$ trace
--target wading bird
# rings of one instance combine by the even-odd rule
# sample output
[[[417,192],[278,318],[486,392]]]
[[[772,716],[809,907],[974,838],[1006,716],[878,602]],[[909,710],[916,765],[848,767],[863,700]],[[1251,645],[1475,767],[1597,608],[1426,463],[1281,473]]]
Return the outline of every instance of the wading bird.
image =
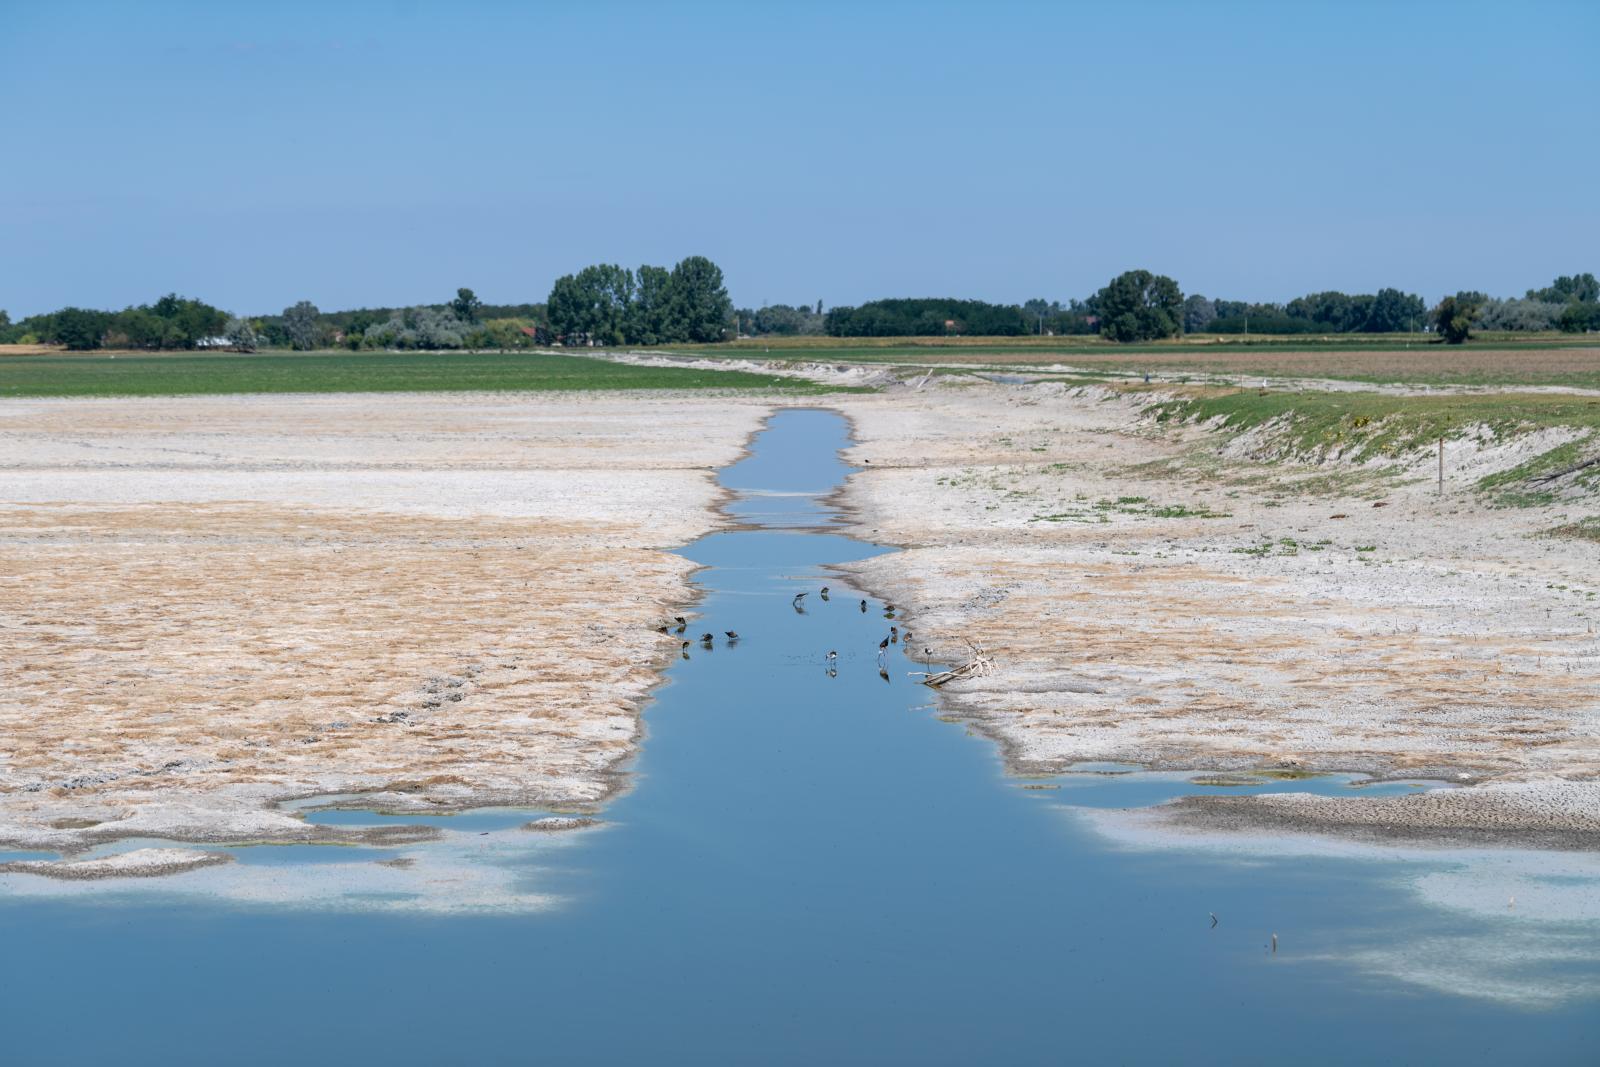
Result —
[[[899,633],[897,627],[891,625],[890,630],[890,642],[897,643],[899,639]]]
[[[714,639],[714,634],[707,632],[702,634],[700,639],[704,644],[709,645],[713,643]]]
[[[835,650],[829,650],[826,654],[826,661],[830,667],[836,665],[838,655]]]
[[[685,659],[690,659],[688,651],[691,643],[688,641],[683,641],[680,647],[681,657]]]
[[[829,594],[830,590],[828,586],[823,586],[820,591],[820,598],[825,601],[829,599]]]
[[[804,598],[809,594],[806,592],[800,592],[793,597],[792,602],[793,606],[800,607]]]
[[[736,631],[725,631],[725,635],[729,643],[736,643],[739,639],[739,635]]]
[[[913,637],[912,631],[908,630],[902,634],[902,639],[903,643],[909,646]]]
[[[880,653],[885,652],[890,642],[890,637],[885,637],[880,643],[878,647]]]
[[[1219,921],[1218,917],[1214,913],[1208,913],[1210,916],[1210,927],[1214,928],[1218,925]]]
[[[681,634],[685,632],[686,628],[686,620],[680,616],[675,616],[675,621],[679,624],[674,632]]]
[[[860,602],[860,611],[864,614],[868,608],[867,602],[864,598]]]

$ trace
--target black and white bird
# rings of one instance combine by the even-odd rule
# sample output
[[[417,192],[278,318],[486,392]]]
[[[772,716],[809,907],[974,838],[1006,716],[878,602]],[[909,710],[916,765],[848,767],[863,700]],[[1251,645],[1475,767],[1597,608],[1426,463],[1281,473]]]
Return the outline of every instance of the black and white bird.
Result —
[[[860,611],[864,614],[868,608],[867,602],[864,598],[860,602]]]
[[[725,631],[725,635],[729,643],[736,643],[739,639],[739,634],[736,632],[731,630],[729,631]]]
[[[830,590],[828,586],[823,586],[820,591],[820,598],[825,601],[829,599],[829,594]]]
[[[838,653],[834,650],[829,650],[826,654],[826,661],[829,666],[832,667],[837,664]]]
[[[792,605],[797,607],[801,606],[803,599],[809,594],[806,592],[800,592],[793,597],[792,601]]]

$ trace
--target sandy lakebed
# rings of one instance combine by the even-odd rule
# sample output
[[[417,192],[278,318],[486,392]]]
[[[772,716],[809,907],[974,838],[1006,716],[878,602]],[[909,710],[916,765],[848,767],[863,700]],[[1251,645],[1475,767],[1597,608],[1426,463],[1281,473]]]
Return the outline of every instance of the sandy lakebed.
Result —
[[[293,797],[349,793],[391,811],[435,811],[502,803],[589,811],[621,785],[615,769],[638,744],[641,708],[675,643],[654,627],[690,607],[692,563],[669,551],[717,525],[715,469],[737,459],[771,404],[723,395],[454,395],[450,394],[6,401],[0,408],[0,663],[0,844],[66,855],[118,838],[392,844],[422,828],[313,826],[277,803]],[[36,863],[17,868],[76,877],[168,869],[138,856],[82,869]]]
[[[714,471],[736,459],[765,416],[792,401],[758,396],[426,394],[4,401],[0,406],[0,661],[0,846],[61,853],[62,861],[15,860],[10,869],[77,879],[183,871],[191,861],[155,849],[90,860],[84,850],[119,839],[405,844],[429,829],[311,824],[280,803],[335,793],[390,812],[434,812],[503,804],[590,814],[626,781],[620,769],[641,741],[640,711],[679,639],[654,628],[691,605],[691,563],[670,551],[723,524]],[[1215,797],[1161,806],[1155,817],[1180,828],[1301,829],[1592,848],[1600,843],[1600,667],[1594,543],[1533,536],[1553,523],[1547,509],[1490,509],[1459,485],[1519,462],[1528,444],[1484,442],[1449,456],[1450,492],[1436,497],[1426,479],[1358,472],[1330,489],[1326,470],[1259,458],[1201,428],[1155,426],[1132,399],[1096,388],[954,380],[805,402],[845,412],[856,428],[855,473],[839,498],[861,538],[903,550],[846,567],[856,582],[901,605],[900,623],[933,660],[959,660],[969,637],[994,654],[996,671],[943,690],[944,706],[996,739],[1016,773],[1053,773],[1087,760],[1286,775],[1332,768],[1461,784],[1401,799],[1289,796]]]
[[[1568,439],[1558,430],[1499,441],[1481,436],[1446,448],[1444,494],[1437,493],[1432,454],[1402,457],[1384,467],[1302,463],[1260,455],[1262,442],[1190,426],[1160,426],[1140,413],[1151,398],[1049,382],[1002,385],[950,382],[943,388],[841,400],[859,440],[848,458],[862,467],[843,496],[864,537],[904,549],[849,567],[854,578],[904,607],[903,624],[936,660],[959,661],[969,638],[993,653],[995,671],[944,688],[946,706],[998,741],[1014,772],[1051,774],[1083,761],[1120,761],[1167,769],[1254,770],[1281,775],[1340,769],[1383,777],[1436,778],[1461,786],[1393,799],[1288,795],[1198,797],[1140,814],[1176,827],[1331,831],[1347,835],[1600,849],[1600,562],[1595,541],[1544,536],[1572,507],[1494,508],[1471,491],[1474,481]]]

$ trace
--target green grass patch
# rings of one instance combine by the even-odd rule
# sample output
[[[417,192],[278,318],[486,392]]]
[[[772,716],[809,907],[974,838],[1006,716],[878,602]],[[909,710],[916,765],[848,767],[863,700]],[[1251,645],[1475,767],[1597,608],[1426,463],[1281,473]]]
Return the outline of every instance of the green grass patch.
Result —
[[[1192,518],[1211,519],[1232,517],[1230,513],[1215,511],[1207,507],[1192,508],[1186,505],[1169,505],[1150,509],[1147,513],[1150,517],[1164,518]]]
[[[1297,455],[1324,455],[1336,449],[1347,458],[1358,461],[1391,456],[1458,437],[1474,424],[1487,426],[1502,436],[1556,425],[1600,430],[1600,401],[1580,396],[1506,393],[1487,395],[1396,396],[1361,392],[1211,390],[1189,397],[1153,404],[1148,410],[1159,421],[1218,421],[1225,430],[1244,431],[1281,419],[1286,450]]]
[[[1546,532],[1550,536],[1577,539],[1600,543],[1600,516],[1591,516],[1586,518],[1559,526]]]
[[[656,390],[739,390],[804,394],[871,391],[823,386],[803,380],[744,372],[631,366],[587,357],[530,353],[272,353],[250,355],[206,353],[150,354],[52,354],[0,358],[0,397],[153,396],[283,393]]]
[[[1552,476],[1583,461],[1595,449],[1593,438],[1583,438],[1550,449],[1518,466],[1491,474],[1479,480],[1477,487],[1482,491],[1495,493],[1497,502],[1505,506],[1519,507],[1540,506],[1554,502],[1556,495],[1554,488],[1545,488],[1535,480]],[[1600,479],[1600,464],[1572,473],[1578,484],[1587,486]]]
[[[1142,518],[1229,518],[1228,513],[1216,512],[1205,506],[1193,507],[1186,505],[1153,505],[1144,496],[1121,496],[1115,499],[1101,499],[1084,508],[1059,513],[1035,515],[1030,521],[1062,522],[1067,521],[1098,523],[1109,522],[1109,514],[1113,513]]]

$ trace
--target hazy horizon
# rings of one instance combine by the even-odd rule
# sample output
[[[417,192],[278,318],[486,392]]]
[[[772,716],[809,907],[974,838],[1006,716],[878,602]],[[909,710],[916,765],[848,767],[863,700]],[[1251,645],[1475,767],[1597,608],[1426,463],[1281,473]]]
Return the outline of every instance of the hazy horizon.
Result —
[[[11,2],[0,14],[0,90],[9,102],[13,163],[0,174],[0,239],[10,251],[0,303],[15,318],[72,304],[120,309],[174,290],[243,314],[267,314],[305,298],[326,309],[442,302],[464,285],[490,303],[542,302],[556,277],[595,262],[667,264],[702,253],[723,267],[735,303],[857,303],[887,296],[948,296],[1010,302],[1087,296],[1123,269],[1147,267],[1207,296],[1279,302],[1314,290],[1400,288],[1432,300],[1461,288],[1513,297],[1563,274],[1599,269],[1600,212],[1583,181],[1600,155],[1590,136],[1600,68],[1587,54],[1600,29],[1600,8],[1572,3],[1529,5],[1125,5],[1112,9],[1018,4],[741,7],[729,4],[545,6],[385,3],[254,8]]]

